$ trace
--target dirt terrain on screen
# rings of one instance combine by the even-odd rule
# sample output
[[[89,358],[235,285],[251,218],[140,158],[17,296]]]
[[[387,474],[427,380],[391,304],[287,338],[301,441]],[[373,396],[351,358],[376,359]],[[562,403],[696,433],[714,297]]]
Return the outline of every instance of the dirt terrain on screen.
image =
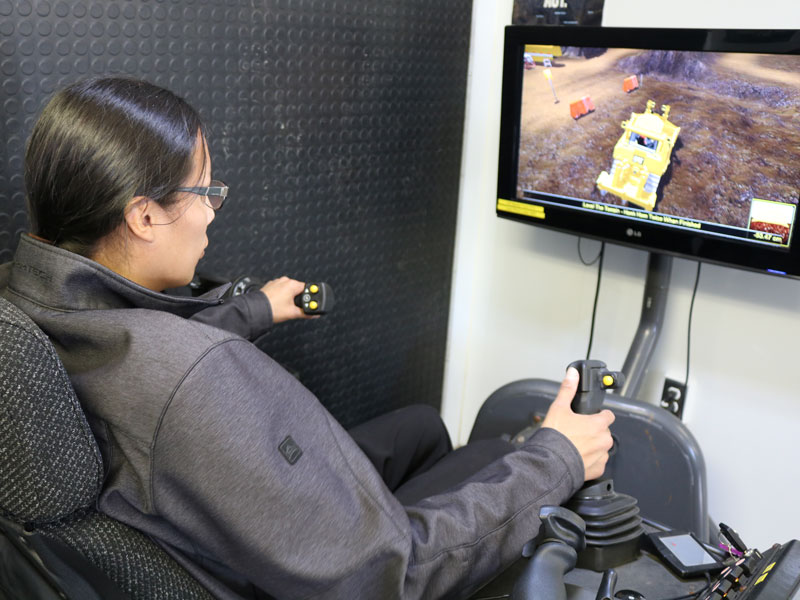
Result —
[[[669,166],[658,189],[656,212],[747,228],[752,197],[797,204],[800,175],[800,76],[797,57],[770,57],[755,55],[684,54],[614,49],[592,58],[566,56],[557,58],[551,72],[558,104],[540,65],[524,72],[521,138],[518,187],[608,203],[623,204],[622,200],[611,194],[602,197],[594,184],[601,171],[610,171],[614,147],[623,131],[619,125],[634,112],[644,112],[648,98],[654,100],[659,114],[663,103],[671,105],[670,122],[682,128]],[[589,95],[597,110],[575,120],[570,116],[569,103]],[[641,88],[627,94],[622,91],[623,77],[638,74]]]

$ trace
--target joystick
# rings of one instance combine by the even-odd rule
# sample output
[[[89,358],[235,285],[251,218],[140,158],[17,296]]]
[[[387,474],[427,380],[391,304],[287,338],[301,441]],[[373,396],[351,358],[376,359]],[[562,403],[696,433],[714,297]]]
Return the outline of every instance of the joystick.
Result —
[[[598,479],[587,483],[567,502],[566,507],[578,514],[586,523],[586,548],[578,555],[577,566],[592,570],[603,571],[636,559],[639,554],[639,539],[643,531],[637,500],[631,496],[615,492],[612,479]],[[574,361],[568,366],[576,368],[580,377],[577,391],[571,405],[574,412],[581,414],[594,414],[601,411],[606,391],[620,387],[625,381],[624,373],[608,370],[605,363],[595,360]]]
[[[233,280],[230,287],[223,296],[223,298],[241,295],[253,291],[261,289],[266,282],[255,276],[242,276]]]
[[[328,283],[306,283],[303,292],[294,297],[294,304],[303,310],[304,314],[315,315],[322,315],[332,310],[334,303],[334,296],[332,288]],[[233,279],[229,287],[220,298],[226,299],[259,290],[265,285],[266,281],[258,277],[246,275]],[[189,285],[192,296],[199,296],[213,288],[222,285],[227,282],[226,278],[203,274],[205,275],[197,275]]]
[[[585,526],[583,520],[571,511],[559,506],[542,506],[539,514],[542,524],[538,536],[526,544],[523,550],[523,556],[533,556],[516,583],[511,596],[512,600],[531,600],[541,598],[552,600],[567,600],[567,594],[563,576],[575,566],[578,552],[585,547],[584,534]]]
[[[623,373],[608,370],[604,362],[596,360],[580,360],[570,363],[569,367],[574,367],[578,372],[580,377],[577,391],[571,405],[573,411],[580,414],[595,414],[601,410],[606,390],[619,388],[624,384],[625,378]]]
[[[307,283],[303,292],[294,297],[295,305],[301,308],[305,314],[316,315],[320,315],[325,314],[333,308],[334,302],[333,292],[330,286],[326,283]]]

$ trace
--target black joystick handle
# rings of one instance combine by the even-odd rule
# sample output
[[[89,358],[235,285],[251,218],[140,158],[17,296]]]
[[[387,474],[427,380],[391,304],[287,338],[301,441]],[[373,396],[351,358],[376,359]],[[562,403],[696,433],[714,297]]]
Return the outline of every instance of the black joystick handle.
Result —
[[[580,414],[595,414],[601,410],[606,390],[611,389],[616,389],[622,386],[625,380],[623,372],[607,370],[605,362],[594,360],[580,360],[570,363],[569,367],[574,367],[578,372],[580,378],[577,391],[571,405],[573,411]]]
[[[334,305],[334,295],[331,286],[326,283],[320,282],[315,283],[307,283],[302,293],[297,295],[294,299],[295,305],[301,308],[305,314],[312,315],[322,315],[331,311]]]
[[[586,525],[582,518],[572,511],[561,506],[548,505],[541,508],[539,515],[543,523],[537,538],[539,545],[550,542],[560,542],[568,545],[578,551],[585,549],[585,533]]]
[[[565,508],[558,506],[543,506],[540,511],[542,525],[538,537],[526,544],[523,554],[530,557],[531,545],[536,544],[536,549],[531,560],[515,584],[511,597],[512,600],[568,600],[563,576],[575,566],[577,559],[577,553],[585,547],[585,523],[579,516]]]

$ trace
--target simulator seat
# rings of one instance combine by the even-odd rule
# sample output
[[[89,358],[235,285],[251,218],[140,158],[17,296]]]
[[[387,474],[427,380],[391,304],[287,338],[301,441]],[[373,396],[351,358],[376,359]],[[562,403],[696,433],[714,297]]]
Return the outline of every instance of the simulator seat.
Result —
[[[150,599],[211,600],[211,595],[156,543],[141,533],[96,511],[96,504],[104,477],[101,454],[68,377],[50,341],[24,313],[0,297],[0,598],[53,599]]]

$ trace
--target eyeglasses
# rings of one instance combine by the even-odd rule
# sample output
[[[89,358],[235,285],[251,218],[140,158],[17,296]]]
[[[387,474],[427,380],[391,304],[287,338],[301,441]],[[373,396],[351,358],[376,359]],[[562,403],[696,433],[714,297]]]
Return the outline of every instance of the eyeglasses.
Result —
[[[195,194],[206,197],[206,204],[216,211],[221,209],[226,199],[229,188],[223,182],[216,180],[212,180],[210,186],[206,187],[185,187],[177,188],[177,191]]]

